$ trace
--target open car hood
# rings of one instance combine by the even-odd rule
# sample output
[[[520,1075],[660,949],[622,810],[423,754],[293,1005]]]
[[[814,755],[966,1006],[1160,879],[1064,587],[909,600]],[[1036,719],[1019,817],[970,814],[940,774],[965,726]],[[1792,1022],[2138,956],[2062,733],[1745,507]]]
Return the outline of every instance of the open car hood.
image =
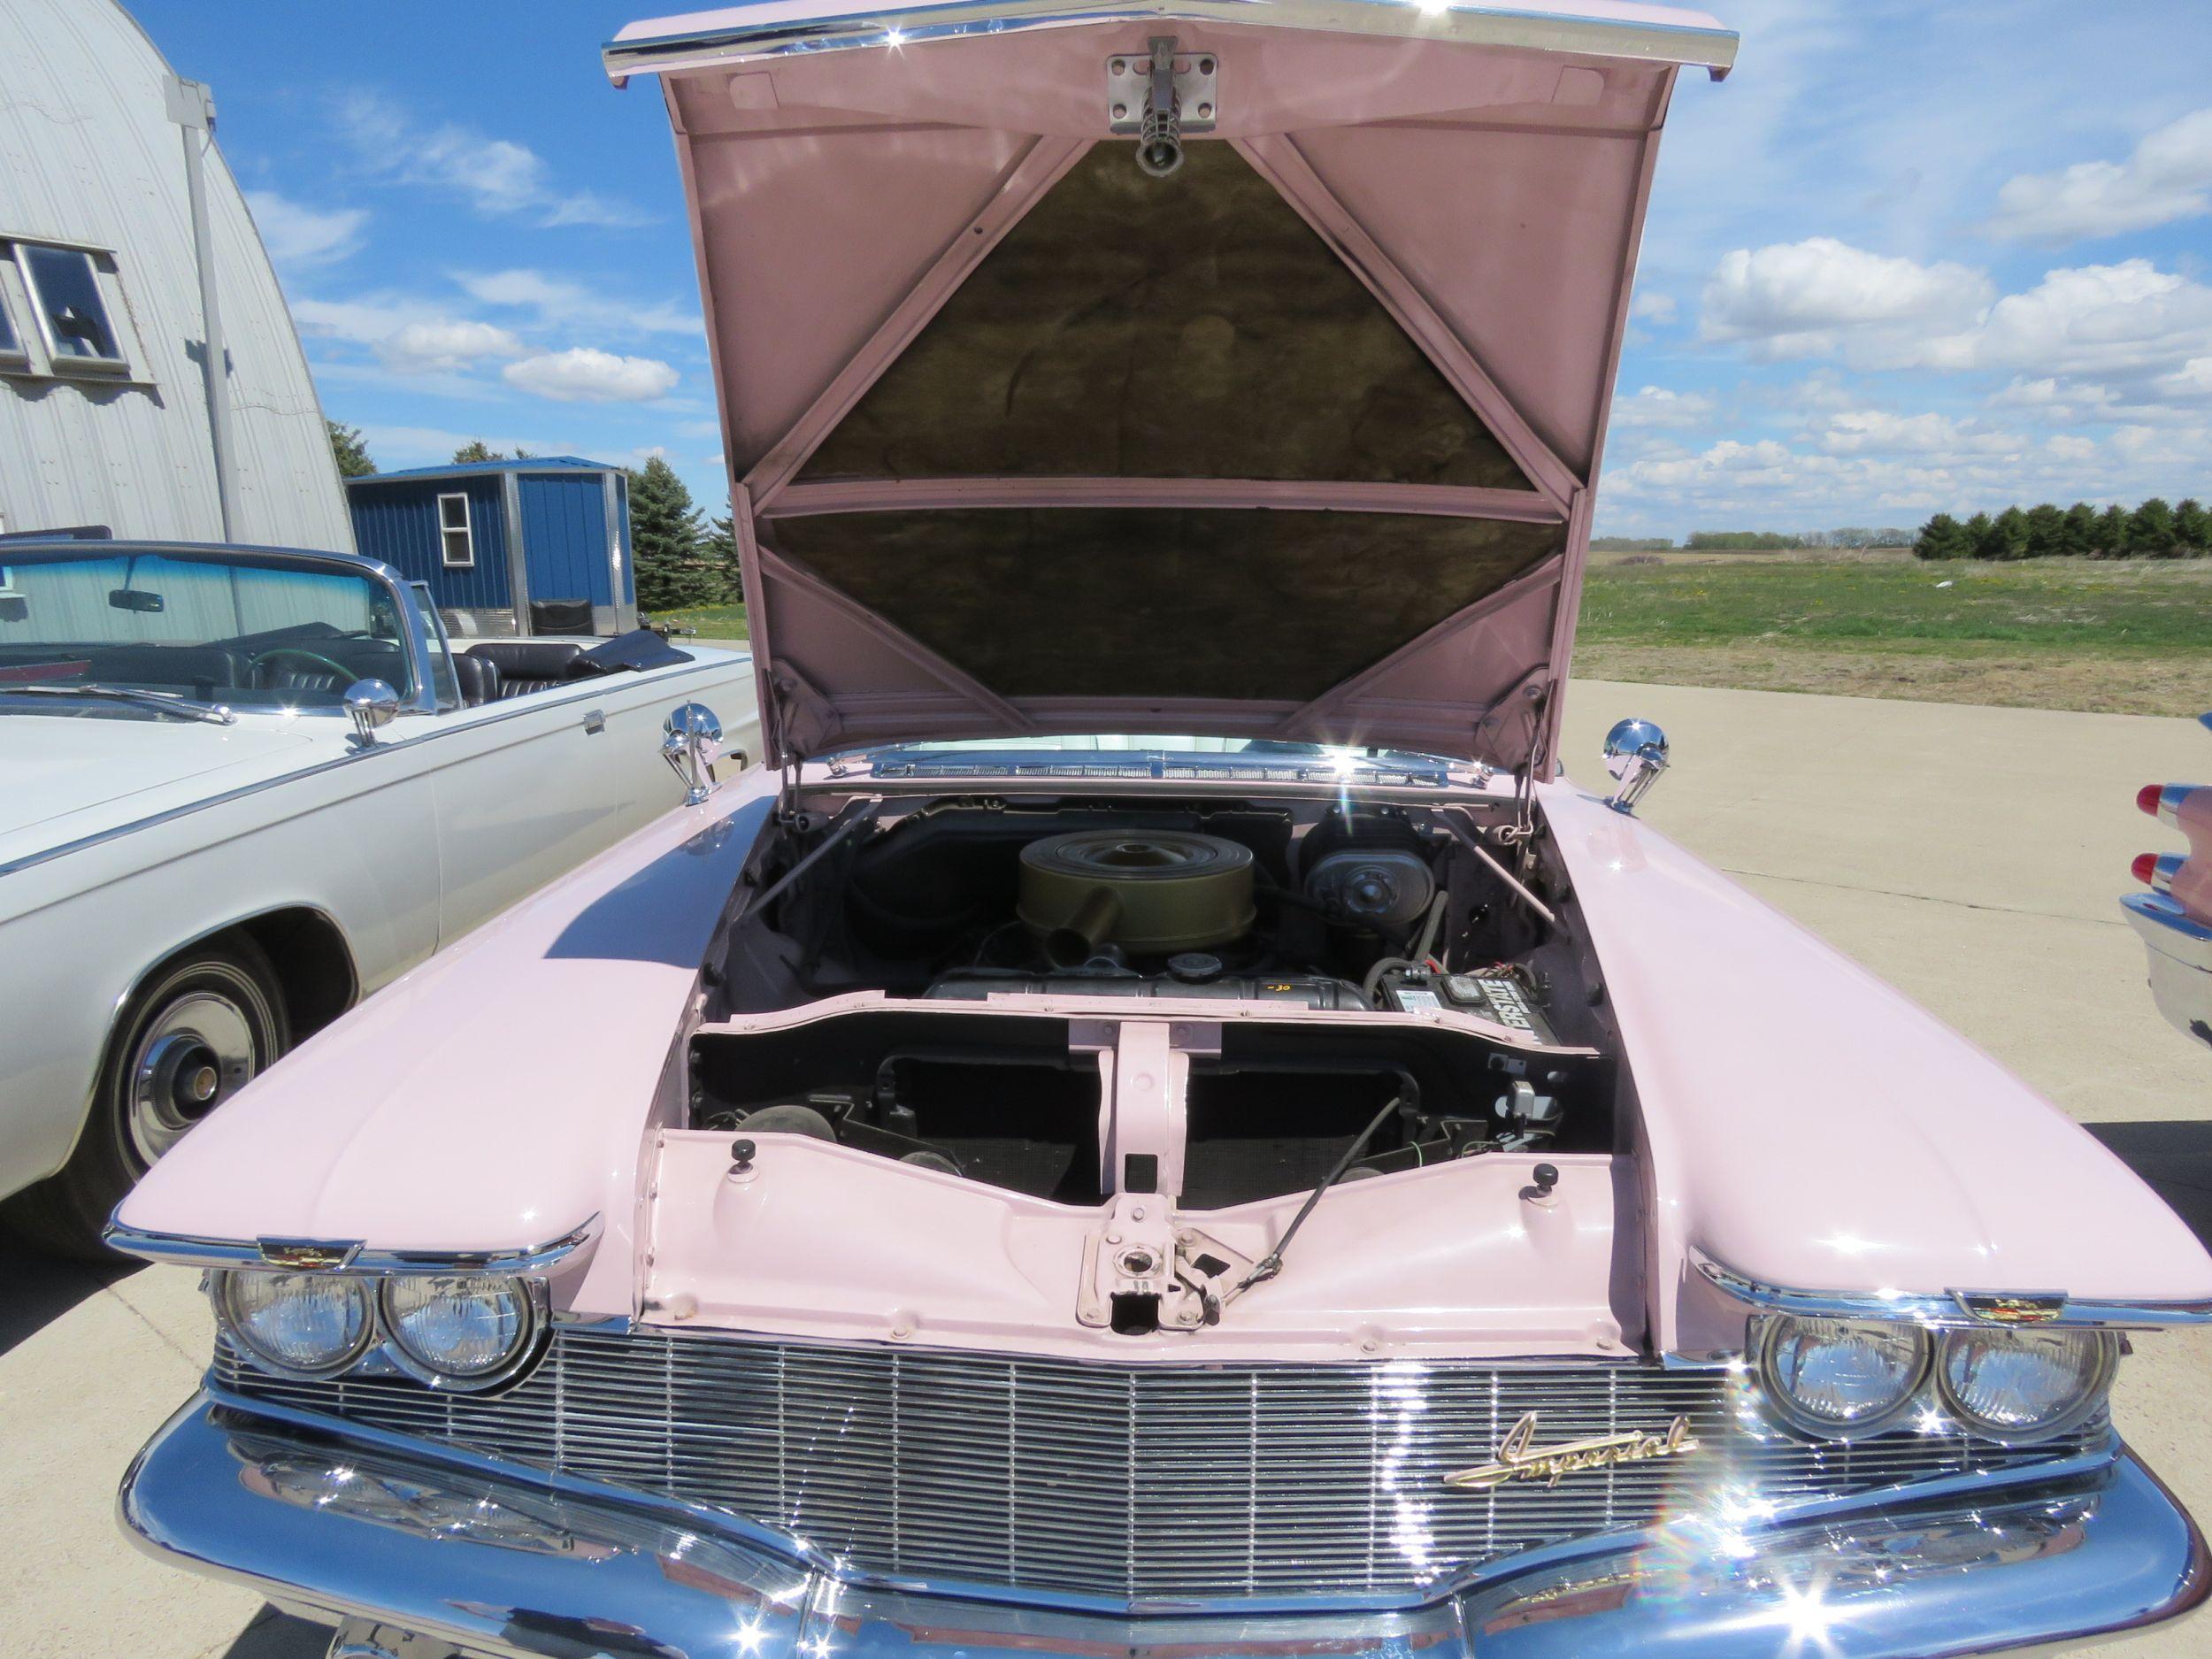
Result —
[[[1618,0],[1448,8],[1364,0],[1157,0],[1110,6],[986,0],[856,14],[835,0],[778,1],[633,26],[605,50],[611,73],[661,75],[689,199],[771,758],[885,741],[1078,733],[1171,731],[1395,747],[1519,766],[1547,764],[1554,742],[1602,436],[1658,134],[1680,66],[1726,70],[1736,40],[1701,15]],[[1155,41],[1169,38],[1186,160],[1164,179],[1135,165]]]

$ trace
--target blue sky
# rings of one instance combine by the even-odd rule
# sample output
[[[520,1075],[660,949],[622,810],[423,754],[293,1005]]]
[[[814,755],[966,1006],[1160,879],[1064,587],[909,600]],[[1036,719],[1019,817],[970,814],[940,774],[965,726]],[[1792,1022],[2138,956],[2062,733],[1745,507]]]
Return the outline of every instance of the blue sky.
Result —
[[[1738,71],[1724,84],[1684,76],[1663,148],[1600,498],[1601,533],[1681,534],[1693,528],[1897,524],[2020,501],[2212,495],[2212,7],[2201,0],[1894,4],[1886,0],[1776,0],[1722,13],[1745,37]],[[577,3],[270,6],[262,0],[138,0],[136,13],[180,71],[214,84],[223,145],[279,263],[329,414],[362,427],[386,469],[442,459],[465,438],[634,462],[660,449],[713,511],[726,496],[690,252],[665,116],[653,85],[611,89],[595,48],[641,10]]]

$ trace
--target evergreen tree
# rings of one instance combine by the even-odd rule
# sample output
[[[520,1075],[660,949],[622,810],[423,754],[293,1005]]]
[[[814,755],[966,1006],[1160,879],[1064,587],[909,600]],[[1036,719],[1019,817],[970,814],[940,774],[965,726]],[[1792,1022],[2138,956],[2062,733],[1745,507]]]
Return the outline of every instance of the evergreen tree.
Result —
[[[637,603],[643,611],[660,612],[713,603],[720,597],[718,580],[703,556],[703,531],[700,515],[686,487],[664,458],[655,455],[642,469],[630,472],[629,495]]]
[[[2180,557],[2202,557],[2212,553],[2212,515],[2194,498],[2185,498],[2174,508],[2174,532]]]
[[[2129,521],[2128,550],[2133,557],[2162,558],[2175,556],[2177,541],[2174,511],[2162,498],[2152,497],[2140,503]]]
[[[1972,515],[1963,526],[1968,543],[1969,556],[1977,558],[1994,557],[1993,522],[1988,513],[1981,511]]]
[[[455,450],[452,459],[454,465],[476,464],[500,460],[505,457],[488,446],[481,438],[472,438]]]
[[[725,603],[741,603],[743,597],[742,572],[731,512],[710,518],[703,544],[704,557],[721,588],[721,597]]]
[[[1952,559],[1970,557],[1974,547],[1966,528],[1949,514],[1938,512],[1922,527],[1913,545],[1916,557],[1924,559]]]
[[[2021,509],[2015,505],[2004,509],[1993,522],[1989,550],[1983,557],[2013,562],[2029,557],[2030,545],[2028,517]]]
[[[2025,515],[2027,543],[2026,557],[2038,558],[2060,556],[2064,551],[2065,518],[2064,511],[2054,504],[2043,503],[2030,509]]]
[[[342,478],[348,479],[373,475],[378,468],[366,449],[365,442],[358,428],[326,419],[326,424],[337,468]]]
[[[2062,551],[2066,557],[2086,557],[2094,556],[2097,546],[2097,514],[2086,502],[2077,502],[2065,511],[2062,538]]]
[[[2126,556],[2129,545],[2130,517],[2126,511],[2116,504],[2108,507],[2098,517],[2093,557],[2103,558],[2119,558]]]

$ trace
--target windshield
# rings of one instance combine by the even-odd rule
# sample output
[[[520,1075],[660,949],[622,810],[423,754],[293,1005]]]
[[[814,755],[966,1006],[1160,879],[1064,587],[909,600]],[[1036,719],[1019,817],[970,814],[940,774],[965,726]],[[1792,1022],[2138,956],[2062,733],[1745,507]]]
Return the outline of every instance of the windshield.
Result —
[[[112,693],[146,693],[239,709],[337,711],[347,687],[364,678],[383,679],[406,700],[415,689],[397,605],[388,588],[365,574],[326,566],[261,564],[204,554],[120,553],[99,558],[44,557],[0,549],[0,703],[50,710],[73,689],[110,711],[127,712],[133,706]]]

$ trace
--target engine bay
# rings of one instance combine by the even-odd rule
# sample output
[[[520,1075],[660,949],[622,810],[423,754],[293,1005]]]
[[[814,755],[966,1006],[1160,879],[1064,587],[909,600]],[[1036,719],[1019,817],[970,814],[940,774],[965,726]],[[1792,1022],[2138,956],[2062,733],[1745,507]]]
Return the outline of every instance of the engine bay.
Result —
[[[1463,805],[1409,806],[1333,796],[1317,800],[853,799],[772,830],[707,968],[704,1016],[689,1045],[687,1128],[728,1133],[741,1151],[763,1134],[791,1134],[1067,1206],[1108,1206],[1132,1194],[1164,1193],[1179,1213],[1215,1210],[1487,1154],[1609,1153],[1614,1149],[1616,1051],[1593,966],[1571,932],[1571,900],[1524,840]],[[1156,1029],[1174,1097],[1153,1130],[1133,1102],[1129,1027]]]

